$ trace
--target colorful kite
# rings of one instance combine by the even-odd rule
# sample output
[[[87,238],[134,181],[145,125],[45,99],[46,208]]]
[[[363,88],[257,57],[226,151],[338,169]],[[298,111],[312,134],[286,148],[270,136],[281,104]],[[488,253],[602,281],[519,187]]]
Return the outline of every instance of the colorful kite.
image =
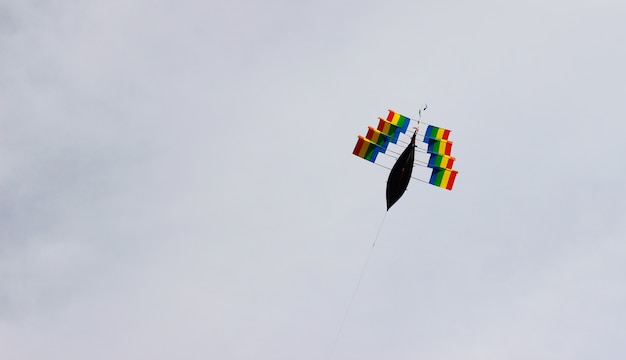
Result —
[[[456,158],[451,156],[453,142],[449,140],[450,130],[427,124],[425,133],[419,133],[420,120],[416,121],[415,131],[402,153],[390,150],[390,146],[399,146],[402,142],[400,135],[405,136],[410,124],[413,120],[390,109],[386,119],[380,118],[377,129],[369,126],[366,136],[359,135],[353,154],[369,161],[385,167],[377,162],[379,153],[396,159],[388,177],[386,193],[387,210],[397,202],[404,193],[411,178],[443,188],[451,191],[458,172],[452,168]],[[431,171],[429,180],[422,179],[412,176],[414,166],[426,167]],[[416,136],[419,136],[425,144],[424,148],[416,145]],[[416,158],[416,151],[419,155]]]

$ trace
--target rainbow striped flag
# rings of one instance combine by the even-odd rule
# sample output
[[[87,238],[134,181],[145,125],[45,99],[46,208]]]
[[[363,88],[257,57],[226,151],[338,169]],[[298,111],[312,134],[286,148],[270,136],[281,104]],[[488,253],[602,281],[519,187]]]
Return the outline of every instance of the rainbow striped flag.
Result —
[[[410,123],[411,119],[396,112],[392,110],[388,110],[389,112],[387,117],[387,121],[399,127],[400,128],[402,133],[406,132]]]
[[[428,162],[428,167],[433,168],[452,169],[454,162],[456,159],[454,157],[445,155],[441,155],[433,153],[432,153]]]
[[[437,168],[434,168],[429,181],[430,185],[431,184],[451,191],[458,171],[454,170]]]
[[[368,126],[368,130],[367,134],[365,138],[376,144],[386,150],[388,145],[390,141],[390,136],[370,126]]]
[[[390,139],[389,139],[391,143],[397,143],[399,136],[402,132],[400,128],[396,125],[381,118],[379,118],[379,123],[377,129],[379,131],[389,136]]]
[[[430,138],[425,138],[424,141],[428,144],[428,148],[427,152],[432,154],[445,155],[450,155],[453,142],[446,140],[441,140]]]
[[[353,151],[353,154],[358,156],[371,162],[375,162],[378,153],[383,152],[384,154],[385,149],[373,142],[367,139],[360,135],[358,135],[357,143]]]
[[[450,130],[438,127],[432,125],[428,125],[425,133],[424,138],[427,138],[443,140],[447,140],[449,136],[450,132]]]

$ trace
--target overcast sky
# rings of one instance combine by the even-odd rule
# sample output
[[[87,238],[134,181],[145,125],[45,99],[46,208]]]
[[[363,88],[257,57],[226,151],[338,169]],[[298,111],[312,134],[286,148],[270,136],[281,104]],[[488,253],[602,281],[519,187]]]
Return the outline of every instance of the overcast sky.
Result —
[[[556,1],[382,1],[190,0],[34,1],[1,0],[0,5],[0,358],[16,360],[153,359],[392,359],[626,359],[626,148],[624,144],[626,85],[626,4],[620,0]],[[385,187],[388,171],[352,155],[355,140],[391,108],[413,118],[426,103],[425,121],[450,129],[458,174],[453,192],[414,181],[386,217],[375,248],[371,246],[385,213]],[[371,256],[332,355],[331,348],[370,250]]]

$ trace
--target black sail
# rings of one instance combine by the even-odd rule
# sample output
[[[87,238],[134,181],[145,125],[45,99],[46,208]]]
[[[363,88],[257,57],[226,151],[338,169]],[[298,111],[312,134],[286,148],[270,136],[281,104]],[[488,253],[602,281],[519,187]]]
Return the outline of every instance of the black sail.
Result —
[[[387,211],[398,201],[405,191],[411,178],[414,161],[415,141],[415,132],[412,137],[411,142],[401,154],[392,168],[388,178],[386,191]]]

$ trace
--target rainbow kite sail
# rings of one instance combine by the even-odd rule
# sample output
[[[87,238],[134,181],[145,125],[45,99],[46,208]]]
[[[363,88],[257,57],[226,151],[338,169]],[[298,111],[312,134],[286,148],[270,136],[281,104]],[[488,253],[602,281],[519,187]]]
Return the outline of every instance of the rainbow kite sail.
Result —
[[[458,172],[452,168],[456,158],[451,155],[453,142],[449,140],[450,130],[437,126],[426,124],[426,130],[422,133],[418,132],[420,124],[424,124],[421,120],[421,109],[420,113],[420,120],[415,120],[391,110],[390,109],[386,118],[379,117],[378,127],[368,126],[368,130],[365,136],[359,136],[352,154],[377,164],[378,155],[382,154],[397,159],[389,176],[387,192],[388,209],[400,198],[406,189],[409,180],[404,180],[407,175],[411,178],[411,171],[415,165],[427,168],[431,171],[429,179],[413,178],[451,191]],[[401,143],[407,146],[401,153],[390,149],[392,146],[397,148]],[[411,136],[407,134],[411,122],[415,123],[415,131]],[[416,137],[426,144],[424,148],[415,144]],[[410,136],[410,142],[402,141]]]

